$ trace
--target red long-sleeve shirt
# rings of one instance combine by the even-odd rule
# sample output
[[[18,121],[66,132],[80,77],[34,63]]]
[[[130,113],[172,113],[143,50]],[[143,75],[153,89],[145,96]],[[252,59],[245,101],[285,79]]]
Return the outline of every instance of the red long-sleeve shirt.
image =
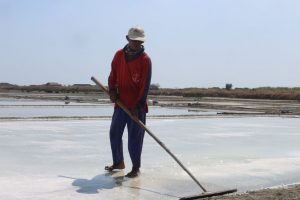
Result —
[[[149,90],[151,78],[151,61],[149,56],[144,52],[137,56],[133,59],[127,60],[126,58],[125,49],[121,49],[116,52],[111,65],[111,71],[108,80],[109,90],[117,90],[119,96],[119,100],[129,109],[138,106],[142,111],[148,112],[147,100],[147,95]]]

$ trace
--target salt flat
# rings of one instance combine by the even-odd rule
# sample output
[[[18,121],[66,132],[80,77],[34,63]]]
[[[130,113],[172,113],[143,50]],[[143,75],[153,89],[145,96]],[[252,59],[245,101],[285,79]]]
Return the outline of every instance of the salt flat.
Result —
[[[158,144],[146,134],[142,158],[141,176],[136,179],[128,179],[123,177],[131,168],[130,160],[126,149],[127,139],[127,131],[124,135],[124,148],[126,166],[125,170],[115,174],[108,174],[103,170],[104,166],[111,163],[111,156],[108,135],[110,120],[61,120],[46,121],[24,120],[1,120],[0,125],[0,153],[1,159],[0,172],[0,199],[14,200],[19,199],[101,199],[177,199],[182,196],[202,193],[200,189]],[[185,119],[149,119],[146,124],[186,166],[209,191],[232,188],[237,188],[242,191],[300,182],[300,118],[262,117],[244,117],[242,118],[207,118]]]

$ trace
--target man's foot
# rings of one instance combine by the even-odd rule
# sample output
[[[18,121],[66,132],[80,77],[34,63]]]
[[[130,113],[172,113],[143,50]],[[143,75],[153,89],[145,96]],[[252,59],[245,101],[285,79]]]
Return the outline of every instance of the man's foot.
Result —
[[[123,161],[118,164],[110,166],[105,166],[105,170],[109,171],[113,171],[115,169],[124,169],[125,167],[124,161]]]
[[[140,173],[139,168],[137,168],[133,167],[131,171],[130,173],[129,171],[128,175],[127,173],[125,177],[132,178],[138,177]]]

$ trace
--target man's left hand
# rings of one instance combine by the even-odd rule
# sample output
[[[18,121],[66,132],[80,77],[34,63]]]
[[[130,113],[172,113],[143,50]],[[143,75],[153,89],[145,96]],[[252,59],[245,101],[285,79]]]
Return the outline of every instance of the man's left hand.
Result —
[[[129,110],[131,114],[133,117],[138,119],[139,109],[139,107],[137,106],[135,106]]]

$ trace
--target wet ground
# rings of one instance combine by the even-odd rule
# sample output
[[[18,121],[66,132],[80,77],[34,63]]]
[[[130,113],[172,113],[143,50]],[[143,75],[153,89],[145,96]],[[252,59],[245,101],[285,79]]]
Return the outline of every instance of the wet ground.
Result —
[[[111,163],[111,156],[108,135],[110,121],[111,105],[99,105],[76,103],[71,103],[72,107],[67,107],[61,102],[4,99],[0,104],[1,115],[0,126],[0,153],[1,159],[0,172],[0,199],[121,199],[178,199],[179,197],[201,193],[201,190],[192,180],[153,139],[146,135],[144,144],[141,176],[136,179],[128,179],[123,176],[130,170],[131,166],[126,147],[127,141],[127,131],[124,135],[124,150],[127,169],[114,174],[109,174],[102,170],[104,166]],[[184,164],[204,186],[209,191],[237,188],[239,192],[289,184],[300,182],[300,149],[299,145],[300,119],[296,117],[273,115],[267,117],[263,115],[223,116],[218,115],[218,110],[212,110],[208,114],[206,109],[190,114],[187,109],[150,107],[149,119],[146,124]],[[82,117],[80,121],[72,118],[79,113]],[[67,114],[71,117],[67,120],[62,117]],[[48,118],[50,114],[59,118]],[[86,116],[97,116],[94,120]],[[41,119],[32,118],[33,115]],[[62,111],[65,107],[68,111]]]

